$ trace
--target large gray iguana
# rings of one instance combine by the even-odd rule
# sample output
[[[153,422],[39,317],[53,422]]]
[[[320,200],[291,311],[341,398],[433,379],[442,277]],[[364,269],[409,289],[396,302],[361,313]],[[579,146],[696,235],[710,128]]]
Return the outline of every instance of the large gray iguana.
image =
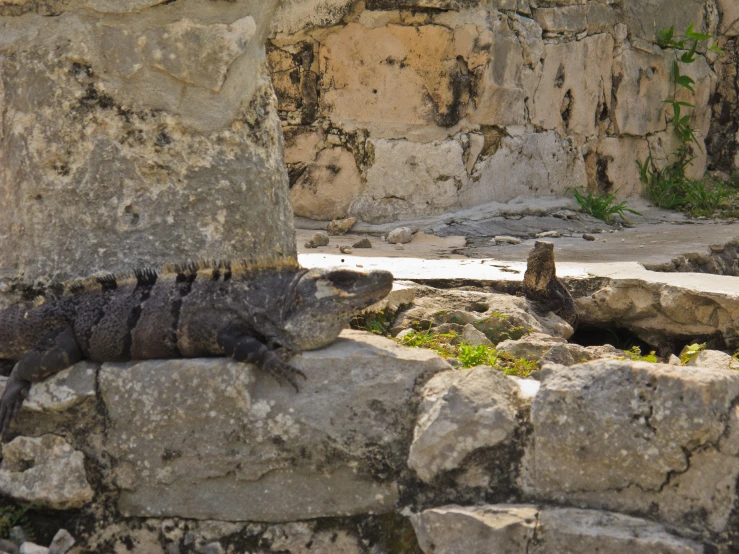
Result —
[[[151,269],[137,270],[129,279],[111,275],[72,283],[60,297],[30,304],[15,305],[0,313],[0,358],[16,360],[0,402],[0,436],[4,436],[11,421],[15,418],[32,383],[42,380],[83,359],[102,362],[184,357],[229,356],[238,361],[257,364],[281,382],[287,381],[297,389],[296,378],[305,374],[286,363],[288,353],[320,348],[334,341],[356,311],[368,307],[391,292],[393,277],[388,271],[359,272],[343,269],[301,269],[293,259],[270,264],[189,264],[164,269],[161,273]]]

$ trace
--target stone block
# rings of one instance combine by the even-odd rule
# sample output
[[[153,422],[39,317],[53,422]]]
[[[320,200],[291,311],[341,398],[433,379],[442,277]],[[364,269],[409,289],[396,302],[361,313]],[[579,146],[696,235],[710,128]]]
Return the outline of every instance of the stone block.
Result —
[[[572,145],[568,140],[560,138],[555,131],[543,133],[526,133],[520,136],[505,137],[500,142],[499,148],[490,155],[482,157],[476,165],[470,184],[461,191],[459,201],[462,206],[472,206],[490,202],[508,202],[518,197],[563,195],[567,187],[585,186],[588,181],[581,149]]]
[[[650,154],[649,143],[646,139],[627,136],[623,137],[605,137],[597,144],[597,149],[586,158],[586,163],[589,181],[597,186],[597,190],[605,192],[611,192],[622,198],[640,194],[644,186],[640,178],[639,168],[635,162],[638,160],[644,162]]]
[[[413,418],[410,400],[417,380],[450,367],[430,351],[404,348],[386,339],[367,333],[347,331],[330,347],[297,355],[291,362],[308,376],[298,394],[290,387],[282,387],[258,369],[226,359],[151,361],[129,364],[104,364],[100,374],[100,391],[110,420],[105,448],[119,461],[114,479],[121,491],[118,508],[129,517],[176,517],[241,521],[288,521],[393,510],[398,497],[396,477],[406,463]]]
[[[403,140],[370,139],[368,148],[373,152],[374,162],[368,169],[366,183],[362,192],[352,204],[350,211],[353,216],[368,222],[387,222],[414,215],[426,215],[442,212],[458,205],[460,189],[467,183],[467,174],[464,162],[464,152],[459,140],[436,141],[429,143],[420,143]]]
[[[655,48],[649,49],[626,48],[615,56],[613,62],[613,71],[615,104],[612,110],[612,118],[620,134],[642,136],[662,131],[666,128],[665,115],[667,107],[663,102],[670,94],[670,75],[671,59],[668,53]]]
[[[31,279],[42,277],[65,279],[201,257],[224,259],[295,255],[291,210],[274,95],[264,60],[263,40],[277,1],[227,3],[217,6],[208,3],[137,1],[87,1],[65,5],[59,17],[43,17],[44,3],[28,3],[26,17],[0,16],[0,103],[4,117],[4,131],[0,138],[0,194],[11,217],[0,223],[6,246],[0,254],[3,277]]]
[[[80,508],[92,500],[94,493],[87,480],[83,453],[75,450],[63,437],[48,434],[36,438],[20,436],[3,446],[3,458],[0,464],[0,492],[20,502],[38,502],[42,507],[60,510],[76,508]]]
[[[621,18],[628,27],[631,34],[648,41],[654,41],[657,31],[674,26],[676,31],[682,34],[692,22],[697,32],[705,32],[711,20],[706,21],[709,10],[705,10],[705,3],[692,0],[623,0],[621,7]]]
[[[362,187],[362,181],[356,165],[354,155],[346,149],[341,147],[332,147],[321,151],[315,161],[305,169],[290,190],[290,195],[295,215],[320,220],[346,218],[351,204],[359,194]]]
[[[739,373],[723,370],[701,369],[640,362],[600,360],[570,367],[546,366],[542,373],[542,386],[532,405],[531,420],[534,429],[531,442],[524,457],[522,484],[526,493],[535,498],[651,515],[659,521],[707,533],[724,531],[735,502],[739,462],[731,447],[719,444],[724,436],[732,436],[733,423],[729,423],[732,407],[739,396]]]
[[[545,31],[560,33],[566,32],[575,33],[585,30],[588,24],[588,17],[589,6],[584,4],[566,6],[554,8],[539,8],[534,11],[534,19],[541,27]]]
[[[499,505],[468,506],[449,505],[425,510],[411,518],[419,540],[419,545],[425,554],[487,554],[493,552],[511,554],[547,554],[551,553],[590,554],[594,552],[601,554],[651,554],[657,552],[668,554],[704,554],[703,546],[696,542],[674,536],[660,525],[649,521],[611,512],[568,508],[538,507],[531,505]]]
[[[532,122],[546,129],[564,128],[566,131],[580,135],[589,136],[596,134],[596,123],[602,112],[610,110],[614,40],[609,34],[599,34],[580,41],[546,45],[543,71],[533,96]]]
[[[494,447],[512,439],[520,424],[516,417],[522,401],[519,397],[519,387],[512,379],[487,366],[478,366],[468,370],[439,373],[427,383],[422,392],[422,401],[408,460],[408,464],[424,482],[431,482],[445,472],[459,469],[468,456],[478,449]]]
[[[719,28],[719,32],[724,35],[730,37],[739,35],[739,4],[738,4],[732,0],[718,0],[718,6],[720,14],[720,18],[721,22]]]
[[[469,100],[469,72],[463,57],[455,49],[453,30],[437,25],[404,26],[389,25],[369,30],[356,23],[351,23],[325,38],[319,49],[319,59],[322,87],[320,98],[320,108],[323,115],[346,125],[358,124],[402,137],[410,126],[437,125],[450,128],[463,117]]]

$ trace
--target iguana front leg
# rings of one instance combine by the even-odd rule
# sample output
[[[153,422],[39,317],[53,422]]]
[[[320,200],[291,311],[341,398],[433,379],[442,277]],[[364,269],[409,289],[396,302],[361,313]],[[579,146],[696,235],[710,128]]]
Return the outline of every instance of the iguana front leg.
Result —
[[[5,390],[0,401],[0,437],[4,438],[11,422],[17,415],[32,383],[41,381],[81,360],[83,355],[75,339],[72,327],[63,327],[52,332],[42,339],[37,346],[25,354],[15,365],[7,381]]]
[[[282,359],[277,351],[273,350],[265,343],[251,336],[227,329],[221,333],[218,339],[219,345],[224,348],[224,353],[239,362],[255,364],[268,372],[281,384],[287,382],[293,386],[297,393],[299,389],[296,380],[296,376],[306,378],[305,374],[298,369],[291,366]]]

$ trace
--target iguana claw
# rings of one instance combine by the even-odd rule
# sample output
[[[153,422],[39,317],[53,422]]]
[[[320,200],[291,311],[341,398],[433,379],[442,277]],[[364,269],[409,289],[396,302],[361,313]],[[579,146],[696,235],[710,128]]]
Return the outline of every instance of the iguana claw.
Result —
[[[294,387],[297,393],[299,389],[296,380],[297,375],[307,380],[306,375],[300,370],[293,367],[283,360],[278,353],[271,351],[265,357],[262,367],[281,384],[288,383]]]
[[[30,386],[30,382],[10,379],[7,382],[5,390],[0,401],[0,438],[5,439],[11,422],[17,417],[23,402],[27,397]]]

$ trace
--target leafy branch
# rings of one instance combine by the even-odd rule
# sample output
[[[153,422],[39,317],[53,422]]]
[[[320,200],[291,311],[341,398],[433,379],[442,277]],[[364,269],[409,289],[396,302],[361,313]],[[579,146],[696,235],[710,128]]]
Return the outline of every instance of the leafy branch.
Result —
[[[696,53],[700,43],[712,39],[712,35],[694,32],[694,26],[692,22],[686,31],[685,36],[675,36],[674,25],[668,29],[659,31],[656,38],[659,46],[672,49],[675,55],[671,70],[672,90],[671,97],[663,102],[672,106],[674,128],[685,144],[693,143],[703,152],[702,147],[696,137],[695,131],[690,124],[691,115],[683,115],[683,108],[696,108],[693,104],[677,100],[678,87],[694,92],[695,81],[689,76],[681,73],[680,62],[684,64],[692,64],[696,59]],[[714,41],[707,49],[719,55],[725,54]]]

